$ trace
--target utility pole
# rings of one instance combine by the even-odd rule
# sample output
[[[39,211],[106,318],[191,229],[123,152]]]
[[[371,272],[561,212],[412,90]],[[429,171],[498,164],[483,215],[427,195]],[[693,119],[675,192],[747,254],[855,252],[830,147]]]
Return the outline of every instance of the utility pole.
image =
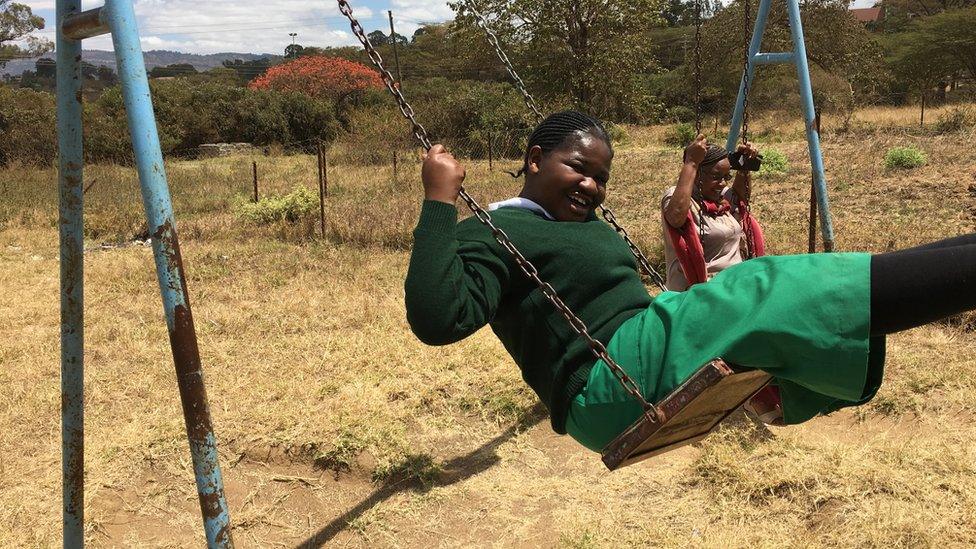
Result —
[[[390,34],[390,40],[392,44],[397,74],[397,83],[400,84],[402,83],[402,77],[398,55],[396,40],[395,38],[396,36],[394,28],[394,24],[391,10],[388,10],[389,21],[391,33]]]

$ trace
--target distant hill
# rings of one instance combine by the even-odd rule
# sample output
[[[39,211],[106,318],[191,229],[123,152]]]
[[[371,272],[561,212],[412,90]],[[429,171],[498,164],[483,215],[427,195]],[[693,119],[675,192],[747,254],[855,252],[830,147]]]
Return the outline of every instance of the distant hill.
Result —
[[[223,61],[238,59],[250,61],[266,57],[281,59],[281,55],[225,52],[210,54],[191,54],[165,50],[152,50],[144,52],[144,59],[148,70],[160,66],[182,63],[193,65],[198,71],[222,66]],[[83,60],[97,66],[102,65],[115,68],[116,64],[114,52],[99,50],[83,50],[82,54]],[[34,70],[35,63],[38,58],[13,60],[9,62],[0,70],[0,74],[9,74],[17,76],[27,70]],[[54,58],[54,53],[49,53],[40,57]]]

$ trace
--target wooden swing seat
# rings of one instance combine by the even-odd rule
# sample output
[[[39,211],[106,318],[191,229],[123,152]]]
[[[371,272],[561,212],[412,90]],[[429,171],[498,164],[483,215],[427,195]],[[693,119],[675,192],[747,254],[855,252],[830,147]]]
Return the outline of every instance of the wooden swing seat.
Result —
[[[709,434],[728,416],[745,403],[771,380],[772,376],[762,371],[734,368],[718,357],[702,366],[686,381],[666,396],[605,447],[602,453],[602,461],[611,471],[700,440]]]

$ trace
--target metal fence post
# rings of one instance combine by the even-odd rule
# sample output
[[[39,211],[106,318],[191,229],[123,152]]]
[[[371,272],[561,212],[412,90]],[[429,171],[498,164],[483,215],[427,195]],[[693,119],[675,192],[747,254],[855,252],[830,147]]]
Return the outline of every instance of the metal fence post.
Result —
[[[320,213],[321,235],[324,239],[326,235],[325,212],[325,192],[324,177],[323,160],[324,152],[321,142],[317,142],[317,147],[318,184],[320,208]]]
[[[398,167],[397,156],[397,152],[394,148],[392,155],[392,163],[393,181],[394,185],[398,183]]]
[[[488,160],[489,166],[489,171],[493,171],[493,151],[492,136],[489,132],[487,143]]]
[[[105,9],[114,45],[129,127],[136,159],[144,206],[150,231],[157,273],[175,366],[208,547],[232,547],[229,525],[229,514],[219,467],[216,441],[212,427],[197,343],[171,202],[134,12],[131,0],[107,0]]]
[[[258,183],[257,168],[256,161],[252,161],[252,167],[253,189],[253,202],[257,203],[259,199],[258,196]]]

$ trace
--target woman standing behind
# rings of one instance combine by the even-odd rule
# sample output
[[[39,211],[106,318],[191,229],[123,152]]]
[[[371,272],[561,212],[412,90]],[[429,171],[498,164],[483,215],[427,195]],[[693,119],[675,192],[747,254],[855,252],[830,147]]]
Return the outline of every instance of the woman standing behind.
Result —
[[[705,136],[700,135],[684,150],[684,162],[677,184],[666,191],[662,201],[663,222],[667,276],[666,287],[673,291],[683,291],[695,283],[705,282],[720,271],[751,257],[763,255],[762,235],[758,225],[749,215],[746,206],[750,198],[751,188],[750,171],[737,171],[731,188],[726,186],[733,178],[728,153],[724,148],[707,143]],[[738,146],[738,151],[751,158],[758,156],[758,150],[749,142]]]

